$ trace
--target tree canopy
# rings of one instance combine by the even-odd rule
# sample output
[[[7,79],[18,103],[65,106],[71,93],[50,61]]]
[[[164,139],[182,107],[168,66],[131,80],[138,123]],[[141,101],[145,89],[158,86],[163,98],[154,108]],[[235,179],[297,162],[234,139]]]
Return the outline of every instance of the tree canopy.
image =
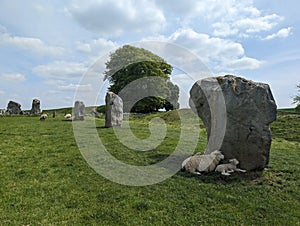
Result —
[[[299,90],[298,89],[299,94],[294,97],[293,100],[294,102],[292,103],[297,104],[296,110],[298,111],[296,112],[300,112],[300,83],[297,87]]]
[[[299,91],[299,94],[294,97],[293,100],[294,102],[292,103],[297,104],[299,105],[300,103],[300,88],[300,84],[296,87],[299,88],[298,93]]]
[[[179,88],[171,82],[169,77],[172,72],[172,66],[168,64],[165,60],[149,51],[142,48],[132,47],[134,46],[126,45],[113,52],[110,56],[110,60],[106,64],[105,79],[108,79],[111,85],[109,90],[119,95],[121,91],[131,83],[142,78],[147,78],[144,83],[135,83],[135,89],[140,92],[147,91],[144,89],[151,87],[151,82],[154,82],[151,89],[158,93],[156,96],[149,96],[142,99],[135,103],[131,109],[126,109],[126,106],[131,106],[126,103],[126,98],[121,96],[124,102],[124,110],[126,111],[148,113],[157,111],[162,108],[169,110],[179,108],[178,100],[179,94]],[[164,95],[159,95],[160,93],[164,93]],[[155,78],[159,78],[159,80],[155,80]]]

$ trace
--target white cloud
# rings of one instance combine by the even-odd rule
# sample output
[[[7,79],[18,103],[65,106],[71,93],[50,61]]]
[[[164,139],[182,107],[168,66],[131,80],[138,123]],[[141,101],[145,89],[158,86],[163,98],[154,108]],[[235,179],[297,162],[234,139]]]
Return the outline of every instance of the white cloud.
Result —
[[[263,62],[254,58],[247,57],[244,49],[241,43],[235,42],[230,40],[217,37],[212,37],[207,34],[199,33],[192,29],[188,28],[186,29],[180,29],[175,32],[168,37],[161,37],[157,40],[161,40],[165,42],[170,42],[187,49],[192,51],[208,68],[214,72],[225,71],[229,71],[244,70],[248,69],[250,70],[259,68]],[[189,58],[183,57],[180,61],[185,62]],[[145,38],[144,41],[148,41]],[[155,40],[153,37],[152,40]],[[163,57],[166,59],[166,56]]]
[[[54,84],[61,81],[68,81],[79,80],[79,79],[87,70],[87,68],[85,64],[81,63],[71,62],[60,61],[56,61],[45,65],[41,65],[37,66],[32,69],[35,74],[39,76],[47,79],[50,80],[50,84],[52,81]]]
[[[283,18],[275,14],[271,14],[271,15],[262,16],[251,18],[243,18],[235,22],[234,27],[236,27],[242,30],[245,30],[247,34],[248,33],[257,33],[263,31],[269,31],[279,23],[282,19]]]
[[[286,28],[283,28],[281,29],[276,33],[269,35],[262,40],[271,40],[277,38],[285,38],[291,35],[292,33],[292,28],[290,27]]]
[[[7,82],[12,82],[16,83],[23,82],[26,80],[26,76],[24,74],[18,73],[4,73],[0,74],[0,80],[9,81]]]
[[[184,29],[176,32],[169,37],[169,41],[176,43],[194,51],[195,54],[205,63],[209,65],[212,70],[229,70],[231,71],[236,70],[255,69],[259,67],[263,63],[256,59],[245,56],[245,52],[243,46],[239,43],[224,39],[213,37],[208,36],[210,35],[198,33],[190,29]]]
[[[78,91],[78,90],[82,92],[87,91],[91,91],[92,89],[92,85],[90,84],[82,84],[84,85],[78,84],[74,84],[70,83],[72,84],[61,86],[59,86],[58,89],[60,91]]]
[[[206,34],[198,33],[191,29],[181,29],[172,34],[169,38],[169,42],[170,41],[183,46],[188,49],[192,50],[197,54],[200,59],[207,63],[211,60],[221,60],[224,58],[233,58],[244,55],[244,50],[241,44],[232,41],[219,38],[211,37]]]
[[[107,54],[118,47],[118,44],[109,40],[104,39],[102,38],[98,38],[100,39],[95,39],[85,43],[83,42],[77,42],[77,50],[87,55],[92,58],[102,57],[103,55]]]
[[[64,55],[66,51],[64,48],[60,47],[52,46],[48,46],[41,40],[37,38],[26,37],[14,36],[9,35],[11,34],[5,33],[0,33],[0,45],[9,45],[25,50],[31,51],[38,54],[42,55],[51,56],[55,57]]]
[[[82,2],[84,1],[74,0],[72,4],[68,7],[66,9],[69,13],[80,25],[89,30],[97,32],[105,36],[112,36],[119,35],[125,32],[137,32],[156,31],[160,30],[165,23],[165,17],[158,7],[150,1],[144,0],[135,1],[133,0],[105,0],[99,1],[95,0]]]
[[[225,23],[217,22],[213,24],[212,25],[213,29],[214,27],[213,35],[218,36],[224,37],[228,36],[237,35],[239,31],[237,28],[232,28],[229,24]]]
[[[207,1],[201,1],[195,9],[207,20],[212,24],[213,34],[217,36],[224,37],[230,36],[247,37],[252,36],[260,32],[265,31],[263,32],[269,31],[281,22],[284,18],[276,14],[269,14],[262,11],[255,7],[253,1],[251,0],[240,1],[236,0],[209,0]],[[200,3],[201,7],[198,7]]]
[[[201,7],[201,2],[193,0],[184,0],[186,1],[178,0],[163,0],[165,1],[158,0],[154,0],[154,1],[157,6],[157,7],[162,8],[165,14],[171,14],[177,18],[184,19],[188,18],[192,18],[194,16],[200,11]]]
[[[227,71],[231,71],[244,70],[251,70],[259,68],[263,63],[263,62],[253,58],[245,57],[245,56],[243,57],[238,59],[230,60],[224,63],[224,68],[221,68],[221,70],[225,68]]]

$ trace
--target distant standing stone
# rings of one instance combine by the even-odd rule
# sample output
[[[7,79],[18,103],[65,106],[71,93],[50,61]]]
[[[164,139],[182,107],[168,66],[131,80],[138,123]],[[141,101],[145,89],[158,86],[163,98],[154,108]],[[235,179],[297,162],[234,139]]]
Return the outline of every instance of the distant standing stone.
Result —
[[[41,113],[40,104],[40,100],[36,99],[34,99],[32,103],[32,107],[30,113],[32,115],[39,115]]]
[[[85,106],[84,102],[80,101],[76,101],[75,103],[74,110],[74,116],[75,114],[74,119],[76,121],[82,121],[84,120],[85,110]]]
[[[106,127],[120,126],[122,125],[123,117],[123,102],[121,98],[116,94],[112,92],[107,92],[105,100],[106,104],[105,126]]]
[[[210,141],[207,145],[206,152],[212,152],[214,143],[220,143],[219,136],[213,136],[223,129],[219,124],[226,125],[224,129],[225,132],[223,140],[221,142],[220,151],[225,155],[225,159],[237,158],[240,162],[240,168],[248,170],[262,170],[268,165],[269,159],[269,155],[271,144],[271,138],[270,123],[276,120],[277,112],[277,107],[269,86],[267,84],[250,81],[243,78],[228,75],[219,77],[203,79],[194,84],[190,92],[190,105],[195,113],[199,115],[203,121]],[[223,122],[215,117],[215,111],[222,111],[221,106],[224,105],[225,112]],[[216,125],[210,126],[217,121]],[[223,99],[224,103],[219,102]]]
[[[7,112],[11,115],[16,115],[21,113],[21,105],[18,103],[13,101],[9,101],[7,108]]]

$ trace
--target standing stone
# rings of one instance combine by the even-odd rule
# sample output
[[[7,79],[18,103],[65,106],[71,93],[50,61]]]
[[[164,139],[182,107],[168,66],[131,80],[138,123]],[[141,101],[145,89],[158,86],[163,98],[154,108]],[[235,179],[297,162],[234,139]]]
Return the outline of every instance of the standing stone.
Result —
[[[268,165],[271,142],[271,138],[270,123],[276,120],[277,112],[277,107],[268,84],[260,83],[229,75],[214,78],[209,78],[201,80],[194,84],[190,92],[190,105],[195,113],[202,119],[208,135],[208,143],[205,152],[210,153],[216,148],[214,145],[219,143],[219,150],[225,155],[225,159],[237,158],[240,163],[240,168],[248,170],[262,170]]]
[[[77,121],[82,121],[84,120],[85,110],[85,106],[84,102],[80,101],[76,101],[75,103],[74,110],[74,116],[75,114],[74,120]]]
[[[106,104],[105,126],[106,127],[120,126],[122,125],[123,117],[123,102],[121,98],[116,94],[112,92],[107,92],[105,100]]]
[[[21,110],[21,105],[19,103],[12,101],[11,100],[8,104],[7,108],[7,112],[11,115],[15,115],[20,114]]]
[[[34,99],[32,103],[32,109],[31,107],[30,114],[33,115],[39,115],[41,113],[40,104],[40,100],[36,99]]]

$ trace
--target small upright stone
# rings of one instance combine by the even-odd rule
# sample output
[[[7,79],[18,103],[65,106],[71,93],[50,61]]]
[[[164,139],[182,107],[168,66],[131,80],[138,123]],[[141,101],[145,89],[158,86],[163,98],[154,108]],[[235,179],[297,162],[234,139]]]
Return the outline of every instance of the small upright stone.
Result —
[[[123,102],[121,98],[116,94],[112,92],[107,92],[105,100],[106,104],[105,124],[105,127],[121,126],[122,125],[123,117]]]
[[[33,115],[39,115],[41,113],[40,104],[40,100],[36,99],[34,99],[32,103],[32,109],[31,107],[30,114]]]
[[[9,101],[7,108],[7,112],[11,115],[17,115],[21,113],[21,105],[18,103],[13,101]]]
[[[80,101],[76,101],[75,103],[74,110],[74,116],[75,114],[74,119],[76,121],[82,121],[84,120],[85,110],[85,106],[84,102]]]
[[[228,75],[219,77],[203,79],[194,84],[190,92],[190,105],[195,113],[203,120],[208,136],[209,141],[206,148],[206,152],[212,152],[214,148],[213,145],[217,143],[221,143],[219,150],[223,153],[226,159],[236,158],[240,163],[240,168],[248,170],[262,170],[268,165],[269,159],[269,155],[271,144],[271,138],[270,123],[276,120],[277,112],[277,107],[269,86],[267,84],[250,81],[243,78]],[[220,136],[214,136],[223,128],[225,132],[220,142]],[[219,112],[218,111],[222,112],[222,106],[224,110],[224,117],[216,116]]]

